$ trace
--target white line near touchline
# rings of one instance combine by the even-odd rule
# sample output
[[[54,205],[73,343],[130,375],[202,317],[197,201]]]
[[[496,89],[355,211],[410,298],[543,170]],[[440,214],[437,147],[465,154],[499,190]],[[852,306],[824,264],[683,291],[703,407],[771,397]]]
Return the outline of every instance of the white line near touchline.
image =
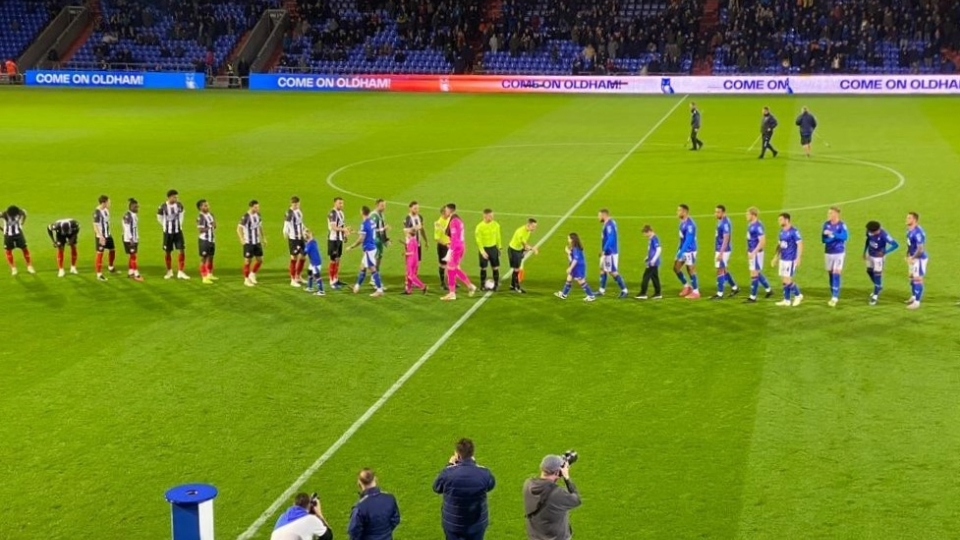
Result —
[[[246,531],[239,535],[238,540],[250,540],[260,529],[318,470],[325,463],[343,447],[369,419],[381,409],[406,382],[416,374],[419,370],[479,309],[493,294],[487,292],[481,299],[474,303],[410,368],[309,467],[270,506]],[[616,172],[676,110],[689,97],[685,94],[670,110],[599,179],[541,238],[536,244],[538,248],[548,241],[565,222],[608,180],[613,176]]]

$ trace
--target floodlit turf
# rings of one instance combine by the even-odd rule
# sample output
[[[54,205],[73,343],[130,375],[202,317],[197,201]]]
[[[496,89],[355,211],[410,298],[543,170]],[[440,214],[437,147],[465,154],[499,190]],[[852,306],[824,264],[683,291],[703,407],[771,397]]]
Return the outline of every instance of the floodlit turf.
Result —
[[[578,538],[950,538],[959,535],[960,374],[957,185],[960,163],[960,102],[955,98],[702,98],[704,151],[687,152],[688,108],[685,102],[651,131],[682,97],[516,97],[44,91],[0,91],[0,206],[16,202],[30,213],[27,232],[39,275],[0,276],[4,315],[0,333],[0,538],[162,539],[170,535],[165,489],[186,482],[211,482],[221,490],[215,506],[218,538],[236,538],[479,299],[442,304],[437,295],[402,297],[400,250],[390,247],[385,268],[388,296],[380,300],[341,292],[320,300],[288,287],[281,220],[289,195],[301,196],[308,225],[322,229],[332,197],[346,191],[347,214],[355,227],[368,198],[422,202],[431,222],[439,205],[456,200],[471,232],[485,206],[497,210],[506,237],[529,216],[541,218],[536,242],[570,213],[527,266],[527,297],[502,292],[486,301],[393,398],[308,481],[304,489],[319,492],[336,535],[344,538],[359,468],[374,467],[402,505],[401,539],[440,539],[439,506],[430,486],[460,436],[476,439],[479,461],[493,470],[500,484],[491,496],[493,540],[524,538],[521,486],[545,454],[576,448],[583,458],[573,471],[587,502],[572,518]],[[653,305],[605,298],[586,306],[577,291],[564,303],[551,295],[564,281],[564,235],[575,230],[585,239],[594,286],[600,229],[595,212],[609,206],[622,230],[621,264],[632,293],[637,291],[645,245],[639,228],[648,222],[660,232],[668,257],[676,249],[676,204],[689,203],[698,219],[704,296],[712,294],[713,206],[726,203],[735,223],[733,276],[746,285],[743,210],[756,204],[772,230],[777,209],[793,209],[808,250],[798,279],[807,301],[797,309],[677,299],[678,283],[665,267],[666,299]],[[193,202],[207,197],[220,223],[217,285],[163,281],[159,228],[152,217],[168,188],[179,188],[194,220]],[[927,300],[919,312],[907,312],[901,302],[909,293],[902,251],[891,257],[881,306],[868,307],[869,283],[859,259],[863,224],[877,218],[902,242],[906,211],[921,212],[931,252]],[[115,230],[127,196],[142,202],[142,285],[118,275],[105,284],[94,280],[91,214],[101,192],[113,196]],[[853,234],[841,305],[830,309],[818,231],[830,204],[842,207]],[[261,200],[269,242],[260,288],[243,288],[235,226],[251,198]],[[81,276],[59,279],[44,227],[62,216],[81,220]],[[758,134],[760,107],[768,103],[780,119],[778,160],[758,161],[749,147]],[[792,118],[805,103],[821,120],[814,160],[800,156]],[[387,216],[396,237],[406,205],[391,203]],[[422,275],[430,286],[438,284],[433,255],[425,257]],[[188,271],[196,277],[195,235],[189,234]],[[346,255],[344,277],[353,280],[360,256]],[[647,134],[644,144],[610,175],[608,171]],[[609,176],[582,206],[571,208],[604,176]],[[268,538],[274,515],[256,537]]]

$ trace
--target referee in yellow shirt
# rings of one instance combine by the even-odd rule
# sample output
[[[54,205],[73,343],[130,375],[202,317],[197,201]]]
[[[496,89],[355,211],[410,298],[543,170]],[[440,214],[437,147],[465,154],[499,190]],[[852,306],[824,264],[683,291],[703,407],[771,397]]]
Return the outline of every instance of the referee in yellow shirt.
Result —
[[[440,209],[440,216],[434,225],[434,235],[437,251],[439,268],[439,272],[441,287],[445,290],[449,290],[447,283],[446,258],[449,250],[450,238],[448,234],[449,218],[448,210],[445,206]]]
[[[487,268],[492,267],[493,286],[492,290],[497,291],[499,287],[500,275],[500,256],[502,245],[501,227],[495,220],[492,209],[484,209],[482,221],[476,226],[475,236],[479,252],[480,276],[480,282],[486,289],[487,273]]]
[[[512,270],[511,281],[511,290],[524,295],[526,292],[521,286],[521,271],[524,256],[526,252],[538,253],[537,248],[529,243],[530,237],[537,227],[537,219],[530,218],[526,224],[517,229],[514,233],[508,246],[508,253],[509,263]]]

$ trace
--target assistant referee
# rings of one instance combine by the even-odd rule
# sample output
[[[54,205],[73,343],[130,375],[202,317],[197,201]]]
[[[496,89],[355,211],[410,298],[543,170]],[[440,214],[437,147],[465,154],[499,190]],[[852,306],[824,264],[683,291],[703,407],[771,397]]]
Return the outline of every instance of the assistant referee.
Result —
[[[479,252],[480,278],[481,285],[487,282],[487,270],[489,266],[492,270],[492,276],[494,284],[492,290],[497,291],[499,287],[500,275],[500,256],[502,248],[502,238],[500,225],[495,219],[492,209],[484,209],[482,221],[476,226],[475,236]]]
[[[515,231],[508,245],[508,253],[509,263],[512,269],[511,282],[511,290],[518,293],[523,294],[526,292],[521,286],[522,278],[522,265],[525,252],[539,253],[536,246],[530,245],[529,241],[531,234],[537,229],[537,219],[530,218],[526,224]]]

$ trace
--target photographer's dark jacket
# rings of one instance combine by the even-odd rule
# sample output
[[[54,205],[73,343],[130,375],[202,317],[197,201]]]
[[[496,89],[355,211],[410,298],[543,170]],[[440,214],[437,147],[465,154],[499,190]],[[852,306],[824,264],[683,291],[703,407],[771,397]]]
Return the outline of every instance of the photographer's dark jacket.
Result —
[[[364,491],[359,502],[353,509],[348,531],[351,540],[393,540],[392,532],[399,525],[401,520],[398,506],[394,495],[382,492],[377,486]]]
[[[442,521],[444,530],[452,533],[465,534],[475,533],[486,529],[489,520],[487,498],[487,493],[493,490],[496,484],[494,476],[487,468],[478,466],[472,458],[450,466],[440,473],[433,486],[435,492],[443,495]]]
[[[572,537],[572,533],[569,521],[569,511],[580,506],[582,502],[575,485],[572,481],[566,480],[567,489],[560,488],[553,481],[538,478],[527,480],[523,491],[528,538],[532,540],[568,540]]]

